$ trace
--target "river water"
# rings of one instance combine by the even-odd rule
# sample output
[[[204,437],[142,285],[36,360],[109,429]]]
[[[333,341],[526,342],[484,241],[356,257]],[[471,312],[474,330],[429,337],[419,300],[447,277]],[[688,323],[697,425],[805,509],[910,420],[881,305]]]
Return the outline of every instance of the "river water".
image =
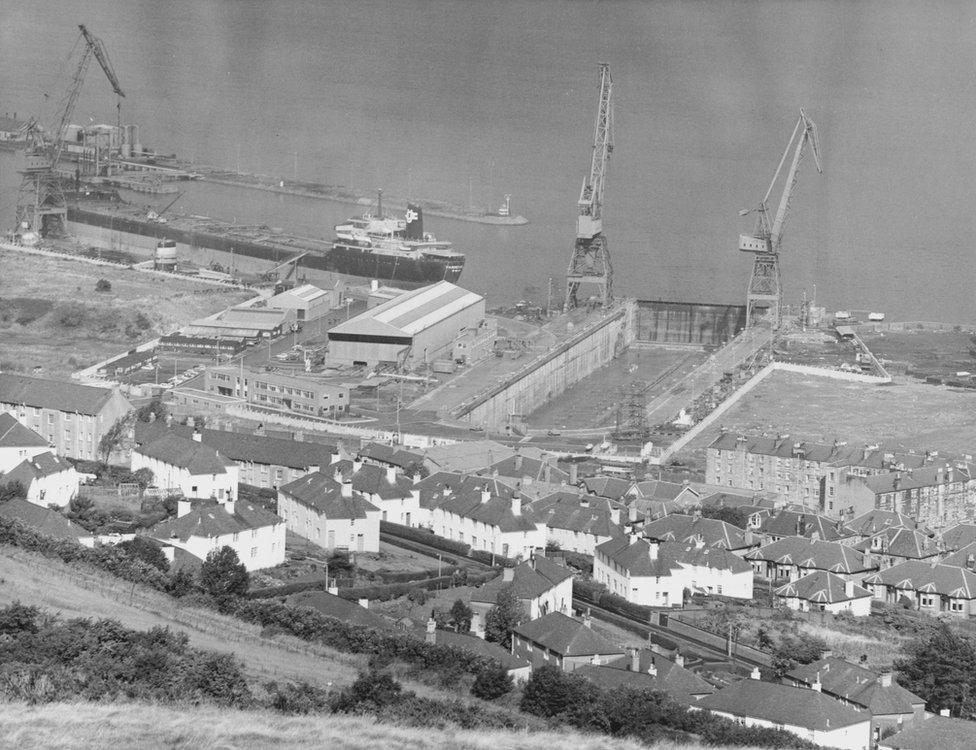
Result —
[[[181,2],[90,0],[73,13],[61,1],[0,2],[0,113],[51,112],[68,83],[77,23],[85,23],[104,41],[124,90],[123,121],[139,123],[143,144],[209,164],[416,197],[497,207],[505,193],[532,224],[522,228],[483,226],[429,216],[427,229],[469,255],[462,283],[500,302],[543,294],[550,275],[560,290],[574,239],[576,198],[588,166],[597,96],[597,62],[609,61],[614,79],[616,126],[604,221],[614,263],[617,292],[642,298],[730,303],[743,299],[752,257],[735,250],[738,234],[752,228],[737,210],[755,206],[765,191],[802,105],[821,130],[825,173],[819,176],[805,158],[787,226],[782,265],[788,303],[805,291],[827,307],[884,310],[890,317],[976,322],[973,261],[976,182],[971,124],[976,120],[976,4],[908,2],[452,2]],[[324,235],[353,211],[346,205],[196,184],[177,204],[188,211]],[[115,122],[114,98],[100,70],[92,65],[73,120]],[[11,225],[18,181],[13,156],[0,158],[0,217]]]

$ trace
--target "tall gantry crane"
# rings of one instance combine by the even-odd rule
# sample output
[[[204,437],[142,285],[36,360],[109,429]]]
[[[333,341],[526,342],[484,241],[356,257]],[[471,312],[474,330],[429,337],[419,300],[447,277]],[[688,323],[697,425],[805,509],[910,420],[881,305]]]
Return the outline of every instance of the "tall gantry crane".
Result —
[[[594,131],[593,145],[589,175],[583,183],[578,204],[577,237],[567,275],[567,290],[564,310],[568,311],[579,305],[579,289],[583,283],[598,285],[599,299],[604,309],[610,305],[612,298],[612,269],[607,241],[602,229],[602,213],[608,162],[613,150],[612,135],[613,123],[612,80],[608,63],[599,63],[600,83],[599,105]]]
[[[110,64],[103,42],[91,34],[84,25],[79,25],[84,48],[70,84],[59,105],[52,128],[46,134],[35,121],[30,124],[25,166],[17,204],[15,235],[22,237],[30,231],[43,237],[63,234],[66,226],[67,208],[61,181],[57,172],[64,147],[64,133],[74,111],[92,56],[97,60],[118,98],[117,105],[118,119],[121,126],[121,98],[126,97]]]
[[[797,183],[799,166],[806,143],[810,143],[818,172],[823,173],[817,127],[800,109],[798,120],[765,196],[757,208],[740,211],[742,217],[754,212],[758,215],[753,234],[739,236],[739,251],[755,253],[755,257],[747,294],[747,306],[746,327],[752,326],[761,318],[769,322],[774,329],[779,327],[782,296],[779,262],[779,257],[787,212]],[[770,221],[768,203],[773,190],[792,149],[793,155],[781,198],[774,218]]]

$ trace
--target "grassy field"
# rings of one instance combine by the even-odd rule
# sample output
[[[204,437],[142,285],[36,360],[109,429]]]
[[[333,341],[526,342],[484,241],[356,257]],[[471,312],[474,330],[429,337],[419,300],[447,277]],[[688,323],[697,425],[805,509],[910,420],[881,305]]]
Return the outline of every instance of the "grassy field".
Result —
[[[82,261],[47,257],[0,250],[0,267],[4,268],[0,282],[0,366],[3,370],[62,376],[114,353],[122,353],[144,340],[171,330],[193,319],[211,314],[250,297],[250,293],[112,267],[96,266]],[[111,291],[95,292],[95,285],[102,278],[111,284]]]
[[[881,443],[897,449],[922,451],[930,449],[959,453],[976,453],[976,392],[920,383],[909,383],[881,386],[854,383],[776,371],[720,418],[720,424],[704,432],[686,449],[684,457],[704,467],[705,447],[718,435],[721,425],[733,431],[787,433],[799,440],[845,441],[853,445]]]
[[[186,706],[177,708],[140,704],[119,704],[69,703],[44,705],[8,704],[0,706],[0,732],[4,746],[27,750],[56,747],[63,750],[99,747],[148,750],[159,748],[203,750],[245,750],[317,748],[336,750],[545,750],[567,747],[585,750],[704,750],[701,745],[660,744],[648,747],[637,742],[568,732],[543,732],[535,733],[402,728],[376,723],[368,717],[292,717],[261,711],[247,712],[207,707]]]

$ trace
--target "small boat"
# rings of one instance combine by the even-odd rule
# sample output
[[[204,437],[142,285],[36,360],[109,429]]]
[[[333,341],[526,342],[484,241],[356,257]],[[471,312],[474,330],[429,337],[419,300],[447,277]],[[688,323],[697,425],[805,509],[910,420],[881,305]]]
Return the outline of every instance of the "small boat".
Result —
[[[884,321],[885,317],[885,313],[881,312],[871,312],[868,316],[868,320],[872,322],[879,322]]]

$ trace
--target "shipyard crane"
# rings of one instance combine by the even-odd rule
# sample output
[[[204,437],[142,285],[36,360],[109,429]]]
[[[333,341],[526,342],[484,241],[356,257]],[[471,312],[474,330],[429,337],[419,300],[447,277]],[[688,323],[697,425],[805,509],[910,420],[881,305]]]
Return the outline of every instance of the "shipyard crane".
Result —
[[[769,322],[774,330],[780,326],[780,307],[782,299],[779,258],[786,217],[798,179],[798,170],[805,146],[809,141],[818,172],[823,173],[817,127],[800,109],[798,120],[768,189],[764,197],[757,208],[740,211],[740,215],[757,214],[753,235],[739,235],[739,250],[756,254],[747,293],[746,327],[753,326],[761,317]],[[774,217],[770,220],[769,199],[792,149],[793,154],[780,201]]]
[[[568,311],[579,305],[579,289],[583,283],[598,285],[599,299],[604,309],[610,305],[612,298],[612,269],[607,241],[602,229],[602,215],[606,177],[609,160],[613,150],[612,135],[613,123],[612,80],[608,63],[600,63],[599,70],[600,86],[598,111],[594,131],[590,170],[582,186],[578,204],[577,235],[572,257],[567,274],[567,288],[564,311]]]
[[[60,178],[57,173],[64,147],[64,133],[74,111],[92,57],[97,60],[118,98],[117,103],[118,122],[121,126],[120,101],[125,95],[110,63],[103,42],[91,34],[84,25],[79,25],[84,49],[71,81],[58,107],[53,128],[45,134],[34,120],[31,124],[22,181],[17,203],[15,236],[22,238],[63,234],[66,227],[67,209]]]

